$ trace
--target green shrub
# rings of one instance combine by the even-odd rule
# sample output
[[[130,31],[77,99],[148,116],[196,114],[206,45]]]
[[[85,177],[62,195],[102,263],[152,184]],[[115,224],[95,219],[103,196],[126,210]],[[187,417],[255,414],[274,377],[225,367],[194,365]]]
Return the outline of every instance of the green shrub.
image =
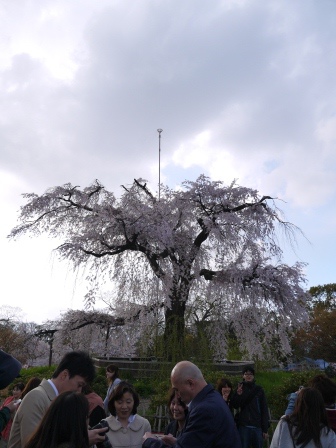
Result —
[[[287,398],[290,393],[296,392],[301,385],[307,386],[308,381],[316,375],[321,373],[321,371],[311,370],[306,371],[294,372],[280,372],[283,374],[279,377],[282,381],[274,382],[273,387],[265,389],[266,395],[268,400],[268,404],[271,410],[272,418],[278,419],[284,414],[288,404],[288,400]],[[269,379],[273,378],[270,371],[268,374]]]
[[[336,368],[334,366],[330,365],[327,367],[326,367],[325,371],[326,375],[330,378],[335,378],[336,376]]]
[[[269,371],[262,371],[256,370],[256,383],[260,385],[264,388],[271,414],[273,419],[279,419],[284,413],[288,405],[287,396],[292,392],[297,391],[300,385],[306,386],[310,378],[322,372],[313,370],[299,372]],[[170,365],[168,372],[168,367],[158,373],[155,377],[143,379],[139,378],[134,378],[130,372],[122,371],[122,379],[132,383],[142,399],[150,399],[150,406],[147,413],[155,416],[158,406],[167,404],[168,394],[171,387],[170,380]],[[16,378],[5,390],[1,391],[1,398],[8,396],[8,395],[14,384],[21,381],[25,383],[32,377],[36,376],[40,378],[51,378],[56,366],[49,367],[33,367],[21,370],[21,378]],[[223,372],[213,370],[213,368],[210,364],[205,366],[201,366],[205,379],[216,388],[218,380],[223,377],[230,379],[235,389],[242,376],[240,375],[228,375]],[[105,368],[97,368],[97,375],[92,385],[93,390],[104,399],[107,389],[107,384],[105,372]]]
[[[92,388],[94,392],[104,399],[106,395],[108,386],[107,387],[107,382],[105,374],[105,369],[104,371],[104,375],[101,375],[99,372],[96,376],[92,384]]]
[[[42,367],[33,367],[26,369],[22,369],[20,372],[20,377],[14,379],[12,383],[9,384],[7,388],[1,390],[0,395],[2,399],[8,396],[10,392],[13,388],[16,383],[21,382],[27,384],[28,380],[33,377],[37,377],[41,379],[47,378],[51,378],[51,377],[55,370],[56,366],[47,367],[49,366]]]
[[[143,398],[151,398],[154,393],[155,393],[155,389],[153,383],[147,380],[137,380],[132,383],[135,389],[139,395]]]

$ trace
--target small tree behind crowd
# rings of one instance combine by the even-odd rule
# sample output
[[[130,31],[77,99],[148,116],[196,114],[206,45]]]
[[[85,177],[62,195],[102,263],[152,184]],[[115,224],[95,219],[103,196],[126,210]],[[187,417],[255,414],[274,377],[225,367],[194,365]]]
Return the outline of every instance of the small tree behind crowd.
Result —
[[[292,341],[292,345],[294,350],[294,354],[297,358],[308,357],[315,359],[323,359],[327,361],[336,363],[336,328],[335,324],[336,318],[336,283],[331,284],[320,285],[309,288],[309,291],[311,299],[307,302],[307,308],[309,313],[309,317],[304,326],[296,331]]]
[[[0,347],[17,357],[25,365],[46,365],[51,362],[56,363],[66,351],[76,349],[88,350],[93,356],[128,356],[160,356],[159,346],[163,339],[158,335],[158,346],[148,344],[153,327],[148,328],[148,335],[144,328],[140,331],[137,322],[125,322],[112,316],[106,311],[96,311],[70,310],[62,314],[59,319],[48,321],[41,325],[23,322],[21,309],[3,305],[0,315]],[[307,321],[303,327],[295,332],[291,341],[292,353],[292,360],[301,361],[306,356],[315,359],[320,358],[333,363],[327,367],[328,375],[335,377],[336,359],[334,341],[336,337],[334,329],[334,301],[336,290],[336,283],[309,288],[311,299],[306,303],[310,313]],[[206,326],[211,327],[211,322],[207,321],[208,314],[204,310],[202,303],[196,301],[194,305],[204,319],[195,320],[193,307],[187,312],[186,347],[188,356],[207,362],[210,367],[214,359]],[[290,360],[283,357],[279,338],[275,335],[272,341],[264,346],[263,353],[254,359],[260,367],[274,365],[278,362],[285,364]],[[240,350],[239,337],[229,325],[225,336],[228,342],[226,358],[231,359],[250,359],[251,353]]]
[[[233,183],[227,186],[222,182],[214,182],[202,175],[195,182],[185,181],[181,188],[171,189],[162,185],[160,199],[150,191],[144,180],[135,180],[118,199],[97,181],[83,190],[70,184],[49,189],[43,195],[25,194],[26,204],[21,209],[20,224],[10,232],[12,238],[29,233],[36,235],[47,233],[64,241],[56,250],[61,259],[71,260],[75,269],[86,266],[91,289],[86,298],[87,304],[94,304],[102,280],[107,278],[117,285],[117,305],[128,312],[121,316],[128,321],[134,320],[146,326],[163,316],[164,324],[162,330],[164,357],[170,360],[180,359],[185,356],[186,320],[189,308],[196,321],[204,323],[197,328],[210,334],[212,346],[216,347],[218,357],[226,352],[226,333],[229,326],[239,335],[241,343],[251,354],[260,352],[276,335],[284,352],[290,351],[287,330],[304,320],[306,295],[303,289],[304,278],[302,262],[290,267],[282,262],[282,250],[278,244],[277,233],[282,230],[291,239],[296,227],[285,221],[273,198],[259,195],[257,191]],[[199,301],[204,302],[204,316],[199,315],[199,306],[192,307]],[[211,331],[205,329],[210,323]]]

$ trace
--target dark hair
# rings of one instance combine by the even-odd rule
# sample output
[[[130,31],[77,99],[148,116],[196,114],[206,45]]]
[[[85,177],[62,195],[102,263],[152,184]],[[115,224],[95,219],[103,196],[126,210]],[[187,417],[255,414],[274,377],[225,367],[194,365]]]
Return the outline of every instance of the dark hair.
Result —
[[[324,401],[325,405],[330,405],[336,402],[336,384],[329,378],[326,375],[320,374],[314,377],[308,382],[309,386],[313,388],[318,390],[321,394]]]
[[[122,381],[114,388],[110,396],[108,404],[108,408],[110,412],[113,416],[117,416],[116,415],[115,401],[122,399],[124,393],[128,392],[132,394],[134,402],[132,413],[133,415],[137,413],[137,409],[139,405],[140,399],[139,401],[139,396],[132,385],[124,381]]]
[[[12,390],[17,389],[18,389],[22,392],[24,390],[25,386],[25,384],[21,382],[14,384]]]
[[[77,375],[82,376],[88,383],[92,382],[95,376],[95,368],[92,360],[88,353],[83,351],[73,351],[64,355],[53,375],[52,378],[57,378],[62,371],[68,370],[70,379],[71,378]]]
[[[186,404],[182,401],[178,395],[177,391],[175,389],[171,389],[169,392],[168,401],[168,411],[171,417],[173,418],[172,413],[170,409],[170,406],[172,402],[175,398],[178,400],[178,404],[184,408],[185,415],[187,415],[188,411],[188,408]]]
[[[82,386],[81,392],[85,395],[87,395],[93,392],[93,390],[90,384],[84,384],[86,385]]]
[[[41,379],[37,377],[33,377],[31,378],[30,378],[25,387],[23,390],[21,397],[22,398],[29,392],[35,388],[41,383]]]
[[[217,390],[221,395],[222,393],[222,388],[226,387],[230,387],[231,388],[231,392],[230,395],[231,395],[233,388],[231,381],[228,379],[223,377],[219,381],[218,379],[217,386]]]
[[[255,375],[255,371],[253,367],[251,366],[247,366],[243,368],[242,373],[243,374],[247,373],[245,372],[250,372],[254,375]]]
[[[114,365],[115,364],[111,364],[107,366],[106,369],[107,372],[113,373],[112,377],[108,381],[112,383],[116,378],[119,378],[119,370],[118,366]]]
[[[56,448],[63,443],[68,443],[71,448],[89,448],[87,420],[89,409],[88,399],[82,394],[70,391],[59,394],[51,404],[39,425],[24,447],[27,448]]]
[[[296,443],[294,444],[306,446],[312,439],[317,447],[321,447],[320,437],[321,429],[326,426],[328,433],[330,429],[328,425],[327,417],[322,396],[318,390],[313,388],[303,388],[298,395],[295,406],[294,411],[291,415],[287,415],[285,418],[289,425],[289,429]]]

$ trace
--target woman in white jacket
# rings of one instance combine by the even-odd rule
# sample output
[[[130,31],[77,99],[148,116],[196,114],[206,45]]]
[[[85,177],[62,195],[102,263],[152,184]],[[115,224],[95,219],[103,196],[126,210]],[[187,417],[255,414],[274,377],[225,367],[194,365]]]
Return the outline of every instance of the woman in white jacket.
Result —
[[[336,434],[329,428],[323,399],[321,394],[318,390],[311,388],[304,388],[299,392],[294,411],[291,415],[287,415],[281,418],[275,430],[272,440],[270,448],[336,448]]]
[[[108,408],[111,414],[106,420],[110,429],[106,434],[113,448],[142,448],[144,432],[151,432],[151,427],[149,421],[137,414],[137,408],[139,404],[139,397],[131,384],[122,381],[113,391],[108,404]]]

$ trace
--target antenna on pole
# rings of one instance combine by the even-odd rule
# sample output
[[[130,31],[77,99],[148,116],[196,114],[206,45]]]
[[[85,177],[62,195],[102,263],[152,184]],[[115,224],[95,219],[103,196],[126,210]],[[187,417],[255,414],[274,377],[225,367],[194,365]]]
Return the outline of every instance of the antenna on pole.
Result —
[[[161,170],[161,166],[160,168],[161,163],[160,158],[161,160],[161,134],[163,131],[163,130],[159,128],[157,131],[159,134],[159,193],[158,198],[160,202],[160,192],[161,180],[160,176]]]

